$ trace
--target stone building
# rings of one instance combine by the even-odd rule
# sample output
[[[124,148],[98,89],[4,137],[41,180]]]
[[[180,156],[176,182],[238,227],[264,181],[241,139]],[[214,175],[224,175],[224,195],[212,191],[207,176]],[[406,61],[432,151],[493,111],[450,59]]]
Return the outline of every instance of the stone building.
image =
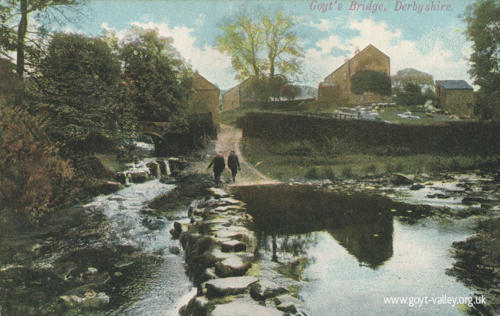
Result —
[[[388,99],[388,96],[384,96],[376,93],[367,92],[362,95],[356,95],[351,90],[351,80],[352,76],[361,71],[367,70],[383,72],[390,77],[390,57],[371,44],[361,51],[357,51],[352,59],[346,59],[345,63],[339,67],[324,79],[319,85],[318,92],[318,97],[319,101],[333,102],[340,104],[349,104],[353,105],[367,103],[384,101]]]
[[[435,80],[435,90],[438,101],[438,106],[452,114],[467,117],[473,116],[474,110],[474,94],[473,89],[465,80]]]
[[[193,88],[195,91],[191,97],[191,102],[196,106],[198,106],[202,109],[207,108],[211,112],[213,120],[215,126],[218,126],[220,119],[220,113],[219,109],[220,101],[220,89],[197,72],[195,72],[193,76]]]
[[[243,102],[249,101],[249,97],[247,92],[247,88],[249,83],[248,79],[231,88],[223,96],[222,107],[222,111],[229,111],[234,110],[241,107]]]

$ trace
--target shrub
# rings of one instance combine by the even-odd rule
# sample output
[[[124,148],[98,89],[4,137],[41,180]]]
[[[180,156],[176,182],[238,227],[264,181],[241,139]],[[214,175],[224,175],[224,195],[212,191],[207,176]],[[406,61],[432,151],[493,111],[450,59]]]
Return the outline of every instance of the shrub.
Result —
[[[305,174],[305,177],[309,179],[320,179],[321,177],[321,173],[319,168],[317,167],[311,167],[313,168],[309,168]]]
[[[353,176],[354,175],[351,167],[347,167],[343,168],[341,172],[342,176],[342,177],[347,178],[352,178]]]
[[[366,92],[372,92],[387,96],[391,96],[391,79],[388,75],[383,72],[369,70],[365,70],[359,72],[352,76],[351,80],[352,84],[351,88],[352,92],[358,95],[361,95]]]
[[[67,196],[67,190],[72,188],[71,184],[74,174],[73,170],[68,161],[62,160],[57,154],[57,150],[48,140],[38,119],[23,111],[19,111],[0,105],[0,199],[2,203],[17,214],[36,219],[44,215],[54,206],[63,201]]]

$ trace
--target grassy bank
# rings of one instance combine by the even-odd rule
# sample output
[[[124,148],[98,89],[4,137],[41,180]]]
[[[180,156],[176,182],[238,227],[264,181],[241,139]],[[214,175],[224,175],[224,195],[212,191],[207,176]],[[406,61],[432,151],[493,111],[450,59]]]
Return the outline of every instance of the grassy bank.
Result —
[[[397,172],[412,174],[425,173],[437,173],[441,172],[496,168],[500,167],[500,155],[481,156],[477,155],[448,155],[426,154],[377,154],[376,150],[383,152],[384,148],[372,148],[373,152],[369,153],[360,148],[361,144],[337,143],[334,150],[307,141],[289,141],[285,142],[246,137],[242,145],[243,153],[249,162],[254,165],[262,172],[271,177],[282,180],[303,178],[314,179],[340,179],[366,177],[378,177],[388,175]]]

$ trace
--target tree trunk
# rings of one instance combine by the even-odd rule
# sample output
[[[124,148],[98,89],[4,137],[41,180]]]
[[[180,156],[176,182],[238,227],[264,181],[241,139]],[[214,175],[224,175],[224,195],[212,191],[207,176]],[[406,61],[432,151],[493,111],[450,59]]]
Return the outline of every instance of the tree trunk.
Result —
[[[23,80],[24,70],[24,57],[25,37],[27,32],[28,20],[28,5],[27,0],[20,0],[20,6],[21,18],[18,26],[17,43],[17,68],[16,68],[18,76],[21,81]]]

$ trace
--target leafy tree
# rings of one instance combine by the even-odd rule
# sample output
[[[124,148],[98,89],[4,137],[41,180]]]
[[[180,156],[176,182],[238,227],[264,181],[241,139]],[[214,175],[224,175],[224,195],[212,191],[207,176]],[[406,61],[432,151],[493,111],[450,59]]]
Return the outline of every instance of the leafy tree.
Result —
[[[404,85],[403,90],[399,90],[396,94],[396,99],[399,104],[406,105],[416,105],[423,104],[430,97],[427,91],[426,95],[422,94],[421,86],[411,82],[409,82]]]
[[[279,12],[273,16],[265,14],[257,18],[253,18],[244,13],[232,19],[228,19],[220,26],[224,34],[217,38],[217,46],[220,51],[231,55],[233,67],[237,74],[236,78],[242,80],[253,78],[255,86],[260,87],[254,94],[262,95],[266,99],[279,96],[279,89],[283,84],[282,78],[277,78],[278,74],[286,79],[300,72],[300,64],[303,57],[303,50],[298,43],[298,38],[293,31],[295,23],[292,17]],[[265,89],[265,84],[270,84],[269,89]],[[263,92],[267,90],[267,95]]]
[[[474,83],[480,87],[477,96],[477,102],[480,116],[487,119],[496,118],[500,118],[500,3],[496,0],[475,0],[477,1],[467,7],[464,18],[468,26],[466,33],[468,39],[472,41],[473,52],[470,58],[471,67],[470,72],[474,79]]]
[[[294,85],[287,84],[280,88],[280,95],[284,97],[289,100],[294,100],[300,93],[300,88]]]
[[[217,46],[220,51],[231,55],[233,68],[237,73],[236,78],[242,80],[247,79],[251,77],[260,78],[265,63],[261,55],[263,47],[263,42],[264,36],[262,26],[257,22],[243,13],[235,18],[230,19],[226,19],[220,27],[224,34],[217,38]]]
[[[55,141],[59,143],[65,154],[77,152],[95,152],[109,149],[131,130],[133,122],[126,118],[127,114],[126,108],[119,102],[121,85],[120,66],[118,59],[112,53],[110,48],[102,39],[73,34],[55,34],[47,49],[46,55],[41,61],[37,76],[33,76],[31,84],[34,97],[40,102],[32,110],[39,112],[45,116],[48,121],[47,129],[50,137]]]
[[[25,52],[28,29],[29,16],[34,13],[40,13],[40,16],[44,15],[49,15],[52,8],[57,14],[61,14],[63,8],[80,3],[84,0],[7,0],[0,3],[0,53],[6,56],[8,51],[16,50],[16,61],[17,65],[16,70],[19,78],[23,80],[25,68]],[[35,45],[35,40],[31,42]]]
[[[366,92],[371,92],[376,93],[387,96],[391,95],[391,79],[388,75],[383,72],[368,70],[364,70],[354,74],[351,78],[351,91],[356,94],[360,95]]]
[[[265,40],[267,51],[267,63],[269,68],[268,73],[270,78],[274,78],[277,69],[282,75],[292,75],[298,73],[300,66],[300,59],[304,57],[303,50],[298,43],[298,38],[293,31],[293,28],[295,24],[293,18],[289,15],[285,15],[281,12],[278,12],[274,18],[267,15],[262,16],[262,24],[264,28]]]
[[[134,108],[135,114],[139,120],[160,121],[172,121],[183,115],[191,91],[192,81],[192,71],[184,62],[173,46],[171,38],[160,37],[157,30],[146,30],[138,28],[133,28],[129,37],[119,44],[119,56],[123,64],[123,78],[126,89],[126,98]]]

